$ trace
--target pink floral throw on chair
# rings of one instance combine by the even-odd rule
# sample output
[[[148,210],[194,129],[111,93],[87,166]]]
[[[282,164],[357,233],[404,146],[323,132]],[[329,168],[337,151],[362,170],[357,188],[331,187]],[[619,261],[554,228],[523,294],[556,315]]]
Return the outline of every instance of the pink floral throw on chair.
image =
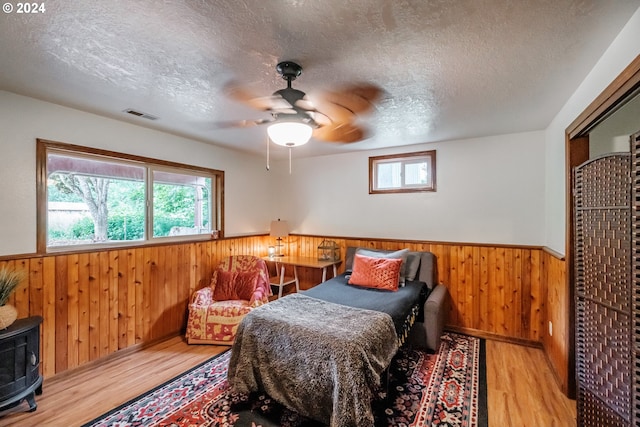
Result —
[[[213,274],[210,285],[197,291],[193,294],[188,308],[189,312],[186,334],[188,344],[208,344],[229,345],[233,344],[238,326],[243,317],[253,309],[268,302],[268,297],[271,293],[268,268],[264,260],[254,256],[244,255],[237,255],[223,259]]]

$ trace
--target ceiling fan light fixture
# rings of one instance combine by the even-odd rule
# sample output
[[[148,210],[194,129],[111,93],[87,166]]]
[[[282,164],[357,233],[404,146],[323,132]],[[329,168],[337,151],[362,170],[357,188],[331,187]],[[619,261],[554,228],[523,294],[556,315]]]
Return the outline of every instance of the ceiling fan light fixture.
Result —
[[[311,137],[313,130],[311,126],[305,123],[293,121],[280,121],[269,126],[267,132],[270,138],[275,144],[287,147],[294,147],[303,145],[307,143]]]

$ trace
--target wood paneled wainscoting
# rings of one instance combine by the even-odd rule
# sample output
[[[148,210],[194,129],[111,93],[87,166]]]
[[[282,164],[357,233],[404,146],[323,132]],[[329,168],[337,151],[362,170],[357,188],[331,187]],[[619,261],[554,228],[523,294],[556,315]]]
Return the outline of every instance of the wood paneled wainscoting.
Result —
[[[541,248],[453,243],[404,241],[369,239],[331,238],[342,248],[343,260],[348,246],[354,246],[392,250],[407,248],[413,251],[432,251],[437,257],[438,282],[447,285],[451,296],[449,327],[476,335],[507,338],[513,342],[541,343],[544,332],[546,289],[544,278],[543,252]],[[300,256],[316,256],[316,249],[323,237],[293,235],[288,237],[289,254]],[[305,269],[298,267],[302,288],[307,288],[320,281],[320,271],[311,269]],[[344,265],[340,265],[339,271],[344,271]]]
[[[575,367],[573,361],[574,355],[570,343],[573,338],[571,332],[573,327],[569,313],[575,307],[571,303],[567,280],[565,258],[546,249],[543,253],[543,259],[545,267],[545,281],[547,289],[546,310],[546,320],[552,324],[552,335],[547,331],[542,337],[543,346],[553,372],[562,391],[571,397],[574,393],[575,377],[574,371]]]
[[[209,283],[212,271],[222,257],[235,254],[250,254],[265,255],[267,251],[267,236],[246,237],[191,243],[144,247],[83,253],[40,256],[28,256],[0,261],[0,265],[24,272],[27,278],[8,301],[17,308],[19,317],[41,315],[44,319],[41,329],[41,363],[43,376],[46,378],[113,354],[119,350],[145,345],[182,332],[186,326],[186,317],[188,300],[193,291]]]
[[[249,236],[209,241],[83,253],[40,256],[4,257],[0,264],[24,271],[28,278],[11,298],[21,317],[40,314],[44,319],[41,331],[41,361],[44,378],[49,377],[111,355],[120,350],[139,347],[182,332],[186,326],[187,303],[192,292],[208,284],[213,270],[222,257],[235,254],[267,255],[267,246],[274,243],[269,236]],[[448,328],[479,336],[544,347],[560,384],[564,387],[568,376],[565,338],[568,333],[564,265],[564,261],[537,247],[330,237],[341,247],[343,260],[348,246],[359,246],[389,250],[405,248],[418,251],[432,251],[437,257],[438,280],[448,287],[451,296]],[[290,255],[317,257],[317,249],[324,237],[292,235],[285,239],[285,251]],[[320,270],[297,267],[302,288],[306,289],[320,282]],[[554,321],[554,336],[548,337],[547,319]]]

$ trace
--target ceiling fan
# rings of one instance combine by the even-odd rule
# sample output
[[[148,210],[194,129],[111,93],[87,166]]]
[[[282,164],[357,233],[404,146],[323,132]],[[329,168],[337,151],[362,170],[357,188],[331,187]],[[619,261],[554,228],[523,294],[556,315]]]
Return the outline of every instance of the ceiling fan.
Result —
[[[274,143],[288,147],[293,147],[305,144],[312,136],[320,141],[350,143],[363,140],[366,136],[366,129],[355,123],[358,114],[366,113],[372,109],[375,101],[382,95],[382,89],[374,85],[366,83],[359,83],[343,87],[337,90],[312,93],[308,94],[292,87],[291,83],[302,74],[302,66],[289,60],[277,63],[276,70],[287,82],[287,87],[274,92],[271,96],[257,97],[238,84],[229,84],[226,88],[227,95],[233,99],[258,110],[271,113],[271,119],[247,120],[237,123],[233,126],[248,126],[269,124],[268,135]]]

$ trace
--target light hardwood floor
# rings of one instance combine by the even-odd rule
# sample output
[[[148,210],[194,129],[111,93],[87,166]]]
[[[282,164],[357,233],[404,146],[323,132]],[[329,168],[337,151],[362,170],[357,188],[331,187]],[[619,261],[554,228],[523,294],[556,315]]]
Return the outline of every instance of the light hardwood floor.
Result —
[[[487,397],[489,421],[489,427],[563,427],[576,426],[576,404],[562,393],[556,382],[542,349],[523,346],[491,340],[487,340]]]
[[[19,426],[68,427],[79,426],[126,401],[158,385],[216,354],[226,349],[226,347],[209,346],[188,346],[180,336],[171,339],[143,350],[110,360],[93,369],[87,369],[45,381],[43,394],[35,397],[39,408],[33,413],[24,412],[27,407],[26,402],[4,413],[0,418],[0,426]],[[531,427],[576,426],[575,402],[566,398],[560,391],[548,366],[542,350],[487,339],[487,378],[489,427]]]

